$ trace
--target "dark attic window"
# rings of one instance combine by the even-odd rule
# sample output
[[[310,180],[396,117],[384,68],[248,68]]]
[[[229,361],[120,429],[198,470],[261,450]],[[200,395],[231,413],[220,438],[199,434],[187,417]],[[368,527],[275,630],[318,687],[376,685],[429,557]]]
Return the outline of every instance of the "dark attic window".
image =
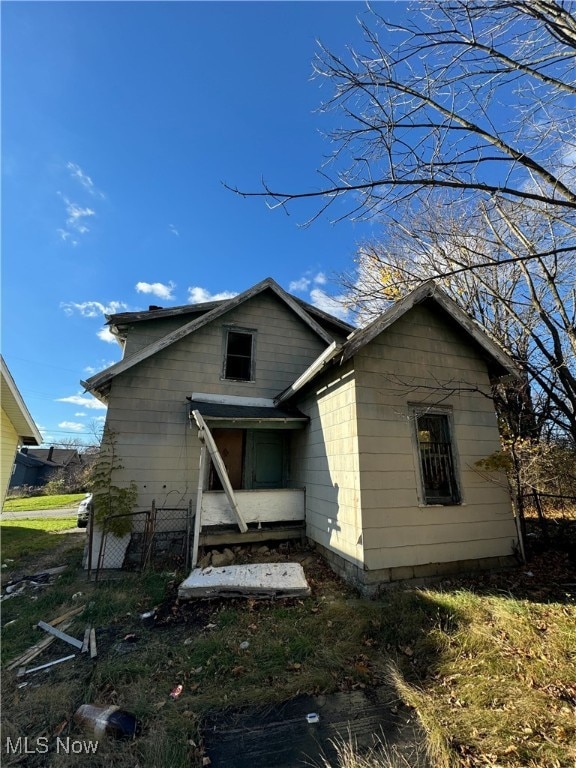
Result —
[[[253,381],[253,362],[254,334],[250,332],[244,331],[228,330],[226,341],[226,352],[224,364],[224,378],[239,381]]]

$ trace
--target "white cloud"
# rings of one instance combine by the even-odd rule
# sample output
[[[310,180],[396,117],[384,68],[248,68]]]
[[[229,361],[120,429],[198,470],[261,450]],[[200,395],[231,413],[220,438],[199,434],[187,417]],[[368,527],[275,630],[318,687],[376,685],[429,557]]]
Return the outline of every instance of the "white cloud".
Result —
[[[124,303],[117,301],[112,301],[106,304],[96,301],[88,301],[80,303],[72,302],[61,302],[60,306],[68,316],[77,312],[84,317],[93,318],[103,315],[115,314],[123,310],[127,310],[129,306]]]
[[[77,412],[73,415],[76,417],[85,417],[87,414],[84,412]]]
[[[72,201],[64,195],[59,193],[66,206],[66,213],[67,215],[66,224],[68,228],[83,234],[89,230],[82,220],[96,215],[94,210],[88,207],[84,207]]]
[[[173,224],[169,224],[168,227],[169,227],[169,231],[176,236],[179,236],[179,232]]]
[[[172,280],[167,284],[163,284],[159,282],[154,283],[138,282],[135,287],[135,290],[140,293],[151,294],[159,298],[166,300],[173,300],[173,291],[176,285]]]
[[[91,376],[103,370],[104,370],[112,365],[117,361],[114,360],[102,360],[94,366],[87,366],[84,368],[84,372]]]
[[[78,432],[83,432],[85,428],[83,424],[76,422],[66,421],[58,423],[58,427],[67,431]]]
[[[311,304],[318,308],[343,320],[347,320],[348,318],[349,312],[343,305],[344,296],[330,296],[321,289],[315,288],[310,293]]]
[[[234,297],[239,294],[235,292],[224,291],[216,294],[212,294],[205,288],[196,286],[188,288],[188,304],[202,303],[214,301],[226,300]]]
[[[86,190],[92,195],[97,197],[104,198],[104,194],[96,188],[92,179],[84,172],[80,166],[72,162],[68,162],[66,167],[70,172],[71,177],[78,181],[82,186]]]
[[[65,226],[57,229],[57,232],[63,241],[68,241],[73,245],[78,245],[78,241],[77,236],[86,234],[90,230],[85,221],[97,214],[91,207],[83,207],[79,204],[70,200],[69,198],[60,192],[58,192],[66,207],[66,217]]]
[[[290,282],[288,290],[291,292],[306,292],[312,283],[319,285],[325,285],[327,281],[326,275],[322,272],[318,272],[316,275],[312,276],[309,270],[305,275],[298,279]]]
[[[349,310],[345,308],[346,295],[341,295],[331,296],[326,291],[319,287],[313,286],[323,286],[327,284],[328,280],[324,272],[318,272],[314,275],[310,269],[300,278],[289,283],[289,292],[309,293],[308,301],[317,308],[343,320],[349,321]]]
[[[66,217],[65,224],[57,229],[57,233],[62,240],[74,246],[79,245],[79,236],[84,235],[90,231],[88,224],[89,219],[96,216],[96,211],[91,207],[74,201],[64,193],[58,191],[57,193],[65,205]],[[97,189],[91,177],[76,163],[68,162],[65,166],[71,178],[81,186],[84,193],[88,193],[93,198],[105,199],[105,195]]]
[[[73,237],[72,233],[68,231],[58,227],[57,232],[63,241],[65,242],[69,240],[71,244],[75,246],[78,245],[78,241]]]
[[[304,277],[300,278],[300,279],[290,282],[288,290],[291,292],[306,292],[310,285],[310,279]]]
[[[106,418],[106,416],[97,416],[95,417],[94,417],[93,421],[100,422],[105,422]]]
[[[98,338],[102,341],[109,343],[117,343],[117,338],[110,331],[108,327],[102,327],[97,333]]]
[[[61,402],[73,404],[85,408],[93,410],[105,410],[107,406],[92,396],[78,394],[66,397],[58,398],[57,397],[56,402]]]

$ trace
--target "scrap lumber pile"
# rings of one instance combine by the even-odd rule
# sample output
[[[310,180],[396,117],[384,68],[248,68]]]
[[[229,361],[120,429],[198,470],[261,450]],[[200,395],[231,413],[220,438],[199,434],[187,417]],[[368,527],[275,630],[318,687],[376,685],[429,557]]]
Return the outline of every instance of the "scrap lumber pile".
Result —
[[[64,613],[49,622],[39,621],[37,626],[49,635],[36,643],[6,666],[8,670],[18,669],[17,676],[22,677],[56,665],[75,658],[76,653],[31,668],[26,666],[36,658],[57,639],[67,643],[82,653],[90,653],[90,658],[95,658],[97,654],[95,631],[93,627],[88,626],[85,631],[83,641],[65,633],[72,623],[72,619],[83,611],[86,606],[80,606]]]

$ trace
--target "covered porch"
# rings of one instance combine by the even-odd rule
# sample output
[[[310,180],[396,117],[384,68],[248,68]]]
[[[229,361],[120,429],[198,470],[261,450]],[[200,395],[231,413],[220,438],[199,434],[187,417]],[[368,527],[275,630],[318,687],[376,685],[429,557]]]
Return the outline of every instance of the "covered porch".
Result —
[[[291,432],[296,429],[303,429],[308,423],[307,417],[297,411],[276,408],[271,400],[194,394],[190,400],[190,419],[197,427],[201,447],[192,556],[192,568],[197,564],[199,546],[239,543],[269,539],[286,539],[304,536],[305,489],[291,486],[290,463]]]

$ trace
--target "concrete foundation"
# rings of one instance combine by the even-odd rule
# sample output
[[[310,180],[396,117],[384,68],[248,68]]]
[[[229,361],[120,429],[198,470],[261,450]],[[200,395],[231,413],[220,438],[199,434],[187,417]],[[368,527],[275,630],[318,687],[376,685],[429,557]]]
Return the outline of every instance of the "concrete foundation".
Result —
[[[468,575],[485,571],[499,571],[518,566],[518,561],[513,555],[507,556],[463,560],[441,563],[433,563],[418,565],[379,569],[371,571],[365,570],[321,545],[316,543],[315,548],[317,552],[323,556],[333,570],[344,580],[356,588],[363,596],[372,597],[391,587],[404,585],[413,586],[423,586],[437,582],[451,575]]]

